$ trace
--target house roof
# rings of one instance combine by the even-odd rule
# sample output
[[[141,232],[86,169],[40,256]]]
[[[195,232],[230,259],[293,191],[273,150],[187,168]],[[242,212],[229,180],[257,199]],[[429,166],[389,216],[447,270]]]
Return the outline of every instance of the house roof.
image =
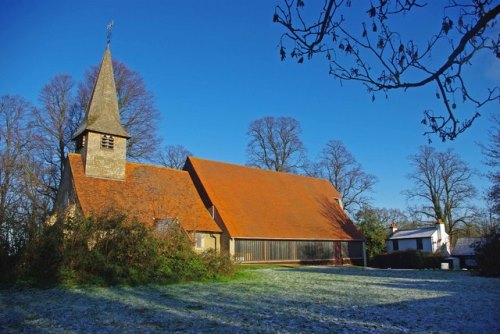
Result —
[[[97,77],[92,93],[90,101],[83,120],[74,134],[72,138],[74,139],[86,131],[92,131],[129,138],[130,137],[126,130],[121,125],[113,71],[110,49],[108,45],[100,65],[99,71]]]
[[[85,175],[82,157],[78,154],[69,154],[68,159],[76,195],[84,216],[95,214],[104,214],[109,211],[125,212],[145,223],[152,223],[156,219],[179,218],[181,225],[185,230],[192,231],[221,232],[221,230],[212,218],[202,202],[192,182],[188,172],[176,170],[164,167],[135,163],[126,162],[126,176],[125,181],[91,177]]]
[[[475,255],[476,253],[474,247],[476,243],[480,243],[484,241],[484,239],[482,238],[459,238],[456,243],[456,244],[451,253],[452,256],[464,256]]]
[[[340,207],[335,199],[341,196],[327,180],[272,171],[189,157],[184,168],[194,174],[195,184],[202,187],[211,202],[215,207],[231,237],[246,238],[341,240],[364,239],[362,233],[358,231],[350,219]]]
[[[398,230],[395,232],[388,238],[389,240],[404,239],[421,238],[430,237],[437,231],[435,227],[427,227],[429,228],[424,228],[408,230]]]

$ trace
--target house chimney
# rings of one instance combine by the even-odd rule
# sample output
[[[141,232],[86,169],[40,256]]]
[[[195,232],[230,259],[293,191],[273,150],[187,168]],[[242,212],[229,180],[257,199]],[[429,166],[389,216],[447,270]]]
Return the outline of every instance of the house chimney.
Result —
[[[438,219],[438,220],[435,225],[436,229],[438,233],[438,242],[442,243],[441,242],[446,234],[445,229],[445,225],[441,219]]]
[[[397,224],[395,223],[391,223],[388,229],[389,234],[392,234],[396,232],[397,230]]]

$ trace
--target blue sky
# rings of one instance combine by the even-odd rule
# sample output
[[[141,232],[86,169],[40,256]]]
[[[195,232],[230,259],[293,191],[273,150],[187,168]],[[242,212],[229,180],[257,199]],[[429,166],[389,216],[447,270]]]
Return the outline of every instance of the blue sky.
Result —
[[[425,130],[420,124],[423,110],[442,107],[434,97],[435,87],[403,92],[392,92],[387,99],[379,95],[374,103],[360,84],[346,82],[342,84],[328,76],[328,64],[320,58],[303,64],[280,62],[278,44],[282,29],[271,21],[276,1],[54,1],[0,0],[0,95],[15,94],[23,96],[36,104],[40,88],[57,74],[68,73],[77,81],[82,78],[86,69],[100,61],[106,44],[106,23],[115,21],[111,46],[112,56],[142,74],[148,88],[156,97],[156,105],[161,113],[159,132],[165,144],[182,144],[198,157],[240,164],[246,163],[247,126],[253,120],[267,115],[295,117],[301,124],[303,140],[311,159],[315,159],[330,139],[342,140],[366,171],[380,178],[373,195],[375,206],[405,209],[406,201],[401,192],[412,185],[405,176],[412,171],[407,157],[417,152],[418,147],[427,143],[427,138],[421,135]],[[498,103],[494,103],[482,110],[483,117],[477,120],[473,127],[455,141],[442,143],[435,137],[432,145],[440,151],[451,147],[478,172],[484,172],[483,158],[477,143],[487,141],[487,133],[491,125],[490,116],[498,110]],[[474,89],[483,89],[489,84],[499,82],[499,63],[485,57],[471,70]],[[440,24],[437,17],[421,27],[409,24],[408,33],[421,34],[434,23]],[[482,192],[488,183],[478,176],[474,182]]]

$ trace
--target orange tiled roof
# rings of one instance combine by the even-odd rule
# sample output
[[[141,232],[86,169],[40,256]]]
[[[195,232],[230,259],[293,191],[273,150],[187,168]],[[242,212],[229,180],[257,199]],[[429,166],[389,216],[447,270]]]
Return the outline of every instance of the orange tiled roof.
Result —
[[[189,157],[185,168],[197,175],[210,200],[215,206],[231,237],[301,239],[321,239],[333,240],[345,239],[365,239],[334,199],[340,197],[338,191],[326,180],[247,167]]]
[[[126,177],[125,181],[112,180],[85,176],[82,158],[79,154],[69,154],[68,157],[76,194],[84,215],[99,214],[107,212],[108,210],[123,211],[145,223],[152,223],[157,218],[178,217],[184,229],[190,231],[222,232],[216,224],[203,204],[187,172],[158,166],[126,162]]]

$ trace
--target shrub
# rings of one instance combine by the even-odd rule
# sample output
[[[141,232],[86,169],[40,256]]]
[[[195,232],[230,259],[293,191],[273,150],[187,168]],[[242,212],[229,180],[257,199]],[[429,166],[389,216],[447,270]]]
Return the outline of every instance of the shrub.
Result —
[[[18,277],[22,280],[37,286],[53,285],[59,283],[59,270],[63,261],[63,232],[60,225],[53,225],[51,226],[45,226],[42,232],[34,237],[22,255],[18,268]]]
[[[500,233],[495,233],[485,238],[485,242],[480,244],[476,245],[476,250],[478,269],[479,274],[484,276],[499,277],[500,275]]]
[[[226,276],[233,276],[236,272],[236,267],[233,260],[229,254],[223,254],[219,253],[212,249],[206,251],[201,255],[204,265],[208,268],[210,268],[210,272],[211,278],[216,278]]]
[[[75,219],[68,221],[65,226],[64,250],[63,254],[64,258],[62,271],[66,276],[62,279],[71,281],[75,278],[77,283],[128,284],[139,284],[149,282],[156,278],[159,267],[159,249],[157,241],[152,234],[149,227],[134,220],[128,220],[124,215],[118,215],[100,218]]]
[[[77,218],[68,219],[64,222],[58,222],[52,226],[46,226],[38,238],[31,245],[25,255],[20,277],[31,284],[42,285],[59,283],[70,284],[92,284],[105,285],[126,284],[131,285],[153,283],[159,284],[178,281],[210,279],[234,274],[234,265],[229,257],[215,252],[207,252],[199,255],[194,252],[191,241],[179,225],[173,224],[165,233],[157,234],[152,227],[143,224],[134,219],[129,219],[123,215],[111,215],[103,217]]]
[[[423,252],[416,250],[408,250],[406,251],[402,251],[383,254],[376,256],[370,261],[369,265],[373,267],[382,268],[413,269],[440,268],[440,263],[444,260],[444,255]]]

